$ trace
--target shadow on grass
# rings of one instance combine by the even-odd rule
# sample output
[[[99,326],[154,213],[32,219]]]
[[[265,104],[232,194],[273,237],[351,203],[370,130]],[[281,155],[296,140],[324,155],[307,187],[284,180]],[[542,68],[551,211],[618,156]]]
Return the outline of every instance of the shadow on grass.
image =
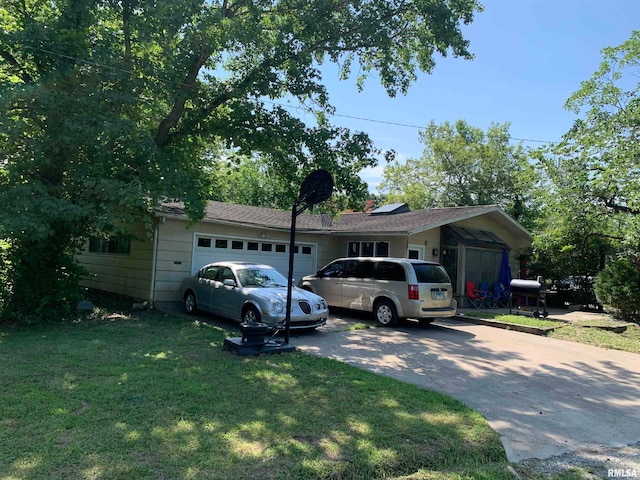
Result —
[[[0,408],[0,478],[77,478],[266,479],[275,478],[356,479],[387,478],[414,474],[434,478],[509,478],[500,439],[481,416],[454,399],[355,368],[333,360],[314,357],[300,353],[242,358],[221,350],[226,331],[199,321],[156,312],[123,312],[105,319],[11,331],[0,337],[0,383],[4,392]]]

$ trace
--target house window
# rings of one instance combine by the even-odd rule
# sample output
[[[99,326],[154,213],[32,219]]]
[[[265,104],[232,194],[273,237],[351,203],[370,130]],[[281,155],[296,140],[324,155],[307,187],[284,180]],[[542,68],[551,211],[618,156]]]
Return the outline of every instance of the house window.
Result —
[[[286,253],[286,245],[282,244],[276,244],[276,252],[279,253]]]
[[[228,241],[225,239],[216,239],[215,244],[215,248],[219,248],[224,249],[228,248]]]
[[[269,243],[262,243],[262,251],[267,252],[271,252],[273,247],[273,244]]]
[[[89,252],[96,253],[119,254],[129,255],[130,251],[131,237],[128,235],[121,235],[105,239],[106,238],[91,237],[89,240]]]
[[[210,248],[211,246],[211,238],[198,237],[198,247]]]
[[[387,242],[376,242],[376,257],[388,257],[389,255],[389,243]]]
[[[374,255],[374,242],[362,242],[361,245],[361,255],[365,257],[370,257]]]
[[[311,255],[312,253],[312,247],[310,246],[303,246],[295,245],[294,248],[294,254],[298,254],[301,253],[304,255]]]
[[[247,245],[247,249],[253,251],[257,251],[259,248],[259,244],[256,242],[248,242]]]
[[[232,240],[232,249],[237,250],[242,250],[244,246],[244,242],[242,241],[238,241],[234,240],[233,242]]]
[[[389,257],[389,242],[379,242],[367,241],[363,242],[351,241],[348,244],[348,251],[347,256],[352,257],[356,257],[360,256],[365,257]]]

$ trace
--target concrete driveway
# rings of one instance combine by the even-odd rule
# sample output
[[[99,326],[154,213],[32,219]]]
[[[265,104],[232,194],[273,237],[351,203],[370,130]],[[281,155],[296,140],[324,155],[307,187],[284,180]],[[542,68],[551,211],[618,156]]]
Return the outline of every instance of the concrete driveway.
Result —
[[[331,358],[412,384],[451,395],[484,415],[495,430],[500,433],[509,460],[515,462],[530,458],[545,458],[575,450],[599,446],[618,447],[640,441],[640,355],[595,347],[523,333],[467,323],[457,320],[441,320],[427,327],[409,323],[398,328],[379,328],[345,331],[356,322],[375,325],[368,316],[361,317],[332,312],[328,325],[313,333],[293,334],[289,342],[302,352]],[[233,335],[238,334],[237,324],[202,313],[201,320],[220,325]],[[181,303],[168,302],[155,308],[174,314],[185,314]]]
[[[313,334],[293,336],[289,342],[303,352],[335,359],[424,388],[435,390],[455,397],[483,414],[494,429],[500,433],[509,460],[516,462],[529,458],[544,458],[579,449],[600,446],[620,446],[640,441],[640,355],[605,349],[523,333],[467,323],[452,319],[439,321],[429,327],[406,325],[396,329],[379,328],[351,331],[322,330]]]

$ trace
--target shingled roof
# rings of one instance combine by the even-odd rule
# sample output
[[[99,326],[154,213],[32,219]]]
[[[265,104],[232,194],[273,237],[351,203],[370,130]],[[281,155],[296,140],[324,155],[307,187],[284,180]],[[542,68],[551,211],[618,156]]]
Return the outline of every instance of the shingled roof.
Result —
[[[210,201],[207,205],[203,222],[222,223],[276,229],[291,229],[291,212],[269,208],[241,205],[229,203]],[[332,219],[330,215],[323,215],[301,214],[296,218],[297,230],[318,231],[331,231]],[[165,203],[157,211],[159,215],[186,218],[186,211],[183,203]]]
[[[531,240],[530,234],[518,223],[497,206],[493,205],[426,209],[382,215],[372,215],[368,213],[342,213],[337,219],[326,214],[320,215],[304,213],[297,217],[297,229],[312,232],[322,232],[340,234],[414,234],[427,230],[482,215],[487,215],[501,223],[507,224],[529,241]],[[268,208],[233,204],[213,201],[207,205],[203,222],[230,224],[284,230],[289,230],[291,223],[291,212]],[[157,210],[159,215],[187,219],[184,205],[180,203],[167,203]]]

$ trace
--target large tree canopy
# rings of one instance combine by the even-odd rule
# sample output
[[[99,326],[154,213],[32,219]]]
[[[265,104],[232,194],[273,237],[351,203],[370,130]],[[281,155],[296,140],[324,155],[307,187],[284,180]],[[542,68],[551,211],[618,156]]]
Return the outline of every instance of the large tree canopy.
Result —
[[[604,265],[607,255],[615,252],[636,258],[640,253],[640,99],[640,32],[636,31],[621,45],[602,49],[603,61],[591,78],[582,82],[579,89],[567,100],[566,107],[579,116],[570,130],[563,136],[562,141],[540,152],[541,163],[548,177],[549,194],[540,231],[536,236],[535,247],[542,261],[540,268],[550,270],[557,279],[567,275],[595,275]]]
[[[640,32],[633,32],[629,40],[618,46],[602,49],[603,60],[591,78],[582,82],[579,89],[567,100],[565,107],[579,116],[560,142],[543,149],[538,154],[547,177],[547,194],[544,198],[544,207],[534,239],[534,270],[550,279],[563,279],[570,276],[583,285],[584,292],[593,292],[592,279],[604,272],[601,290],[614,289],[598,299],[606,303],[615,298],[625,303],[624,294],[618,281],[624,279],[625,275],[617,275],[631,265],[637,265],[640,254],[640,119]],[[635,276],[626,275],[628,282],[625,288],[636,289]],[[605,265],[617,256],[623,257],[622,263],[613,262],[609,268]],[[609,303],[613,307],[628,309],[620,305]]]
[[[537,177],[523,146],[510,144],[509,124],[492,124],[485,133],[481,128],[473,127],[463,120],[459,120],[453,124],[446,122],[438,126],[432,120],[428,127],[419,134],[425,148],[420,159],[409,159],[404,163],[395,161],[385,168],[382,189],[389,192],[390,199],[406,201],[415,208],[422,208],[497,204],[517,219],[527,223],[529,214],[533,211],[533,198]]]
[[[391,96],[406,92],[418,69],[431,72],[436,54],[472,58],[460,26],[470,22],[481,7],[476,0],[272,0],[206,0],[156,1],[138,0],[5,0],[0,7],[0,199],[0,237],[9,240],[9,260],[12,264],[9,293],[14,304],[50,304],[65,296],[57,286],[74,277],[71,258],[74,243],[91,234],[107,231],[112,225],[156,204],[164,196],[184,200],[191,214],[197,218],[212,187],[208,173],[212,144],[242,154],[260,152],[274,171],[292,180],[319,166],[333,172],[338,190],[367,193],[356,174],[362,167],[374,164],[379,153],[366,135],[331,126],[326,120],[332,110],[319,66],[324,62],[338,63],[344,78],[357,71],[359,86],[374,73]],[[310,108],[318,120],[308,126],[281,105],[285,101]],[[51,296],[41,295],[46,287]]]

